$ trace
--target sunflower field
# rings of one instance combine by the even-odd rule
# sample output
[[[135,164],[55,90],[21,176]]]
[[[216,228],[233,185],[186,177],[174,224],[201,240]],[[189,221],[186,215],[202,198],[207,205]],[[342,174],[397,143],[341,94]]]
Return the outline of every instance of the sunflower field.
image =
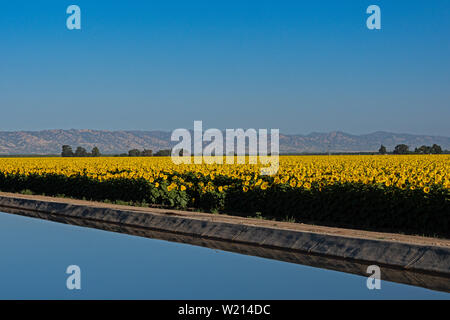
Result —
[[[433,236],[450,236],[450,208],[449,204],[450,176],[450,155],[355,156],[281,156],[278,174],[271,176],[260,175],[261,165],[239,164],[184,164],[178,165],[173,163],[170,157],[149,157],[49,158],[0,158],[0,191],[23,192],[101,201],[126,202],[138,205],[161,205],[167,207],[184,209],[189,208],[211,212],[224,212],[230,214],[361,229],[419,234]]]

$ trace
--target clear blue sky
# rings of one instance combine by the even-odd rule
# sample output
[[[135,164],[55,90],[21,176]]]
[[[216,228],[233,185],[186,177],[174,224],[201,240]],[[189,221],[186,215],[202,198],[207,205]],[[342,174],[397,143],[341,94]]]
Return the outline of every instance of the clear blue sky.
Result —
[[[285,133],[305,133],[339,130],[357,134],[381,130],[450,136],[450,0],[401,0],[269,1],[257,0],[175,1],[0,1],[0,130],[34,130],[60,128],[171,130],[179,127],[191,129],[194,120],[204,120],[204,128],[278,128]],[[80,5],[82,13],[82,31],[69,31],[66,27],[66,7],[71,4]],[[382,12],[382,29],[371,31],[366,28],[366,8],[371,4],[380,5]]]

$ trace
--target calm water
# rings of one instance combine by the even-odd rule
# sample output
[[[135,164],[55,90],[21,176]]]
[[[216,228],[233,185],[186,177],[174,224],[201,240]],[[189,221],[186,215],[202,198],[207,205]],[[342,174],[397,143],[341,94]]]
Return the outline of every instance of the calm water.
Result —
[[[0,213],[0,299],[7,299],[348,299],[416,299],[420,298],[449,299],[450,294],[384,281],[380,290],[367,290],[365,277],[294,264],[189,245],[145,238],[58,223],[9,214]],[[67,290],[65,269],[70,265],[78,265],[81,269],[81,290]]]

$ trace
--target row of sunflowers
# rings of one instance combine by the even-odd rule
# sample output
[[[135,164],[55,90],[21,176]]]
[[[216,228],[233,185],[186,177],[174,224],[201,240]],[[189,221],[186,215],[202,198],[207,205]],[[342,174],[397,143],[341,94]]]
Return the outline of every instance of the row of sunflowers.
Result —
[[[450,155],[366,156],[280,156],[279,171],[273,176],[260,175],[261,164],[174,164],[169,157],[122,158],[114,157],[88,158],[0,158],[0,190],[16,192],[27,190],[38,194],[55,195],[104,201],[123,201],[141,205],[160,205],[178,208],[192,208],[200,210],[312,223],[376,230],[391,230],[432,235],[448,235],[450,228],[449,223]]]

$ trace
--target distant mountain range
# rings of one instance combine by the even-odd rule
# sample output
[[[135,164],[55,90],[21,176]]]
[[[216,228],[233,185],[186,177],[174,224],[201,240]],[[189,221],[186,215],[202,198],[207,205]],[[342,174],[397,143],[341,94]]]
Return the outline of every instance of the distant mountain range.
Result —
[[[154,151],[171,148],[175,143],[170,141],[171,133],[162,131],[118,131],[84,130],[65,130],[22,131],[6,132],[0,132],[0,154],[60,154],[62,145],[71,145],[74,149],[79,145],[90,151],[96,145],[103,154],[123,153],[131,149],[150,149]],[[444,149],[450,150],[450,137],[391,133],[387,132],[378,132],[361,135],[354,135],[338,131],[327,133],[313,133],[306,135],[286,135],[280,134],[280,153],[305,153],[328,152],[368,152],[377,151],[382,143],[390,151],[398,144],[407,144],[411,150],[422,145],[438,144]]]

